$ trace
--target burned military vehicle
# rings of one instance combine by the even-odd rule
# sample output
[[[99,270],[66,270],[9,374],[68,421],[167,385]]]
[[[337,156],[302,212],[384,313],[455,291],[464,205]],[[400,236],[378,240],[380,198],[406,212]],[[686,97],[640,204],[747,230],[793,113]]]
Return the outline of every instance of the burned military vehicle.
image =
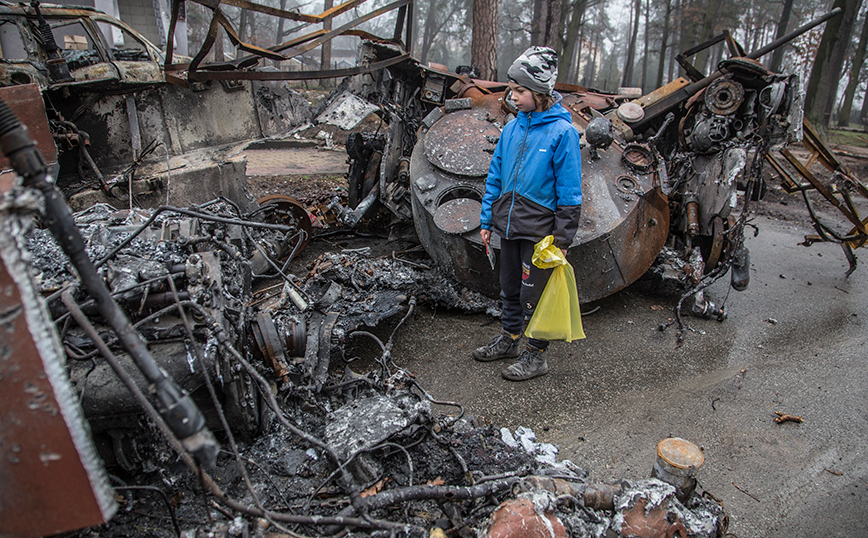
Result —
[[[580,277],[579,298],[584,303],[616,293],[644,276],[663,280],[694,299],[693,312],[722,320],[726,312],[703,297],[700,282],[730,272],[733,289],[744,290],[748,284],[749,255],[742,242],[747,207],[765,188],[761,167],[769,159],[795,190],[816,188],[838,207],[844,206],[811,180],[802,186],[770,154],[802,138],[801,90],[797,76],[771,73],[757,59],[836,14],[831,12],[750,55],[727,33],[678,57],[687,75],[639,98],[561,84],[555,85],[582,136],[583,217],[567,257]],[[501,107],[507,102],[505,84],[474,79],[405,61],[378,72],[359,75],[345,82],[343,90],[379,106],[385,126],[376,133],[353,134],[346,143],[351,163],[349,182],[351,212],[346,210],[346,222],[354,222],[377,202],[398,218],[413,219],[419,238],[431,257],[466,286],[496,297],[498,270],[489,266],[479,235],[479,215],[489,162],[503,126],[513,117]],[[709,76],[699,73],[688,61],[689,55],[724,41],[731,55]],[[858,247],[865,229],[856,212],[844,214],[855,227],[849,238],[824,232],[823,239],[840,242],[854,265],[851,248]],[[400,50],[368,42],[364,59],[372,63],[399,56]],[[825,164],[847,179],[852,190],[864,195],[865,189],[835,162]]]

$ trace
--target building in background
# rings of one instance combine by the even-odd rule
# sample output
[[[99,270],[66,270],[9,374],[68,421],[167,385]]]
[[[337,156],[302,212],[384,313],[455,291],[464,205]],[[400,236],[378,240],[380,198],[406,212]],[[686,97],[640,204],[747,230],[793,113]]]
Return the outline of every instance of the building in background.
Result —
[[[169,0],[53,0],[54,4],[72,6],[86,6],[95,8],[119,19],[132,27],[165,52],[166,46],[166,38],[171,17],[170,4]],[[181,3],[181,11],[175,33],[173,50],[179,54],[188,55],[188,48],[185,9],[185,3]],[[107,30],[106,38],[111,46],[122,46],[124,37],[119,32]]]

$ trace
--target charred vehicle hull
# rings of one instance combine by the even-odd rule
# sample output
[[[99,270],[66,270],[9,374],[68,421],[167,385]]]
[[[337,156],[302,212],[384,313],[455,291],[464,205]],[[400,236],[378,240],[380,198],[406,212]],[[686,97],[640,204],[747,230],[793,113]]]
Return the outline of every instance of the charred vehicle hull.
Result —
[[[750,202],[763,190],[762,164],[770,154],[801,138],[803,121],[798,77],[768,72],[756,58],[829,18],[828,14],[750,56],[733,43],[733,57],[721,63],[718,70],[705,78],[682,59],[691,80],[682,77],[642,97],[611,94],[574,86],[556,85],[582,137],[582,220],[567,255],[578,276],[580,301],[587,302],[604,298],[648,275],[691,297],[706,276],[720,277],[730,271],[734,289],[741,291],[748,286],[749,253],[743,247],[743,230]],[[365,157],[351,153],[350,192],[374,193],[396,217],[406,218],[405,205],[410,204],[417,233],[428,254],[465,286],[495,297],[499,291],[497,267],[490,267],[479,236],[479,215],[489,163],[502,128],[514,116],[503,110],[505,85],[434,70],[408,61],[349,85],[349,90],[373,102],[385,93],[400,105],[396,110],[383,108],[380,113],[389,126],[385,139]],[[723,320],[725,314],[696,294],[694,311]],[[373,62],[389,50],[371,44],[367,50]],[[379,167],[378,194],[369,179],[371,163]],[[406,145],[407,131],[418,120],[412,151]],[[409,175],[401,163],[409,159]]]
[[[418,234],[428,253],[442,266],[449,267],[456,278],[464,284],[493,296],[499,293],[498,272],[490,267],[479,234],[479,214],[490,158],[504,118],[493,115],[492,107],[500,108],[501,93],[488,96],[475,108],[447,113],[428,129],[422,128],[411,163],[413,213]],[[580,276],[579,297],[582,302],[593,301],[617,292],[632,283],[648,270],[669,235],[669,211],[650,152],[616,140],[606,151],[597,152],[593,145],[582,148],[582,173],[583,207],[581,224],[568,252],[568,259]],[[603,94],[581,92],[566,95],[563,104],[572,113],[574,125],[584,134],[592,118],[593,107],[609,102]],[[494,238],[494,248],[499,250],[499,238]]]

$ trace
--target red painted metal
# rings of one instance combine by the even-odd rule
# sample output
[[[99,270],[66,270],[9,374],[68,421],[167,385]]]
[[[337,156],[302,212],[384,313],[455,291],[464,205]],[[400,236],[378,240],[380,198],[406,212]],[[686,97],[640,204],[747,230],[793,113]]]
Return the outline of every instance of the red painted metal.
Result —
[[[37,537],[101,524],[114,514],[115,504],[100,461],[92,444],[87,426],[67,378],[60,347],[48,314],[40,300],[19,249],[7,228],[8,222],[0,222],[0,248],[4,262],[0,267],[0,485],[0,536]]]
[[[38,149],[47,163],[57,162],[57,149],[49,127],[44,104],[39,87],[35,84],[0,87],[0,97],[12,110],[23,124],[27,126],[30,135],[36,143]],[[6,157],[0,154],[0,170],[7,170],[12,168]]]

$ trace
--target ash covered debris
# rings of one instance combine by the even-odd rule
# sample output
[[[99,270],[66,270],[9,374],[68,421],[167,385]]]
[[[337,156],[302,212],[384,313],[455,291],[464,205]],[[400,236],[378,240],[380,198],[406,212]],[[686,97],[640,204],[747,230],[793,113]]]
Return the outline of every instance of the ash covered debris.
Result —
[[[385,290],[402,291],[434,304],[471,313],[483,312],[499,317],[499,303],[477,292],[472,291],[455,282],[427,260],[428,265],[399,257],[394,253],[377,257],[370,257],[370,249],[366,249],[324,254],[315,261],[308,277],[312,277],[308,288],[311,295],[316,295],[324,282],[332,286],[332,282],[340,284],[342,292],[338,304],[351,309],[354,302],[358,306],[360,298],[368,298]],[[369,301],[362,301],[361,308],[366,309]]]
[[[224,345],[256,358],[258,365],[272,368],[270,376],[282,386],[293,384],[322,388],[332,361],[343,358],[347,337],[361,327],[372,327],[399,314],[419,300],[473,312],[497,312],[492,300],[458,287],[436,269],[395,256],[372,258],[368,250],[320,255],[303,278],[297,278],[287,270],[310,240],[306,212],[301,219],[283,218],[286,200],[280,199],[277,208],[262,207],[250,218],[224,199],[186,209],[164,207],[158,210],[118,211],[108,205],[98,205],[76,215],[77,225],[106,285],[154,351],[161,366],[200,402],[208,403],[207,385],[177,305],[193,309],[192,335],[203,345],[205,368],[216,375],[221,402],[230,408],[230,427],[251,435],[260,428],[262,402]],[[76,282],[76,274],[49,232],[35,228],[26,237],[42,293],[53,294],[49,302],[70,361],[70,375],[80,393],[81,403],[97,434],[106,434],[110,457],[130,470],[137,466],[137,431],[128,427],[130,417],[139,415],[138,405],[101,360],[93,341],[70,321],[65,307],[58,301],[59,291]],[[77,297],[85,313],[95,315],[94,303],[80,292]],[[118,341],[110,335],[107,342],[117,349]],[[222,339],[219,346],[213,331],[220,330]]]
[[[561,525],[570,536],[603,536],[618,531],[619,513],[635,511],[636,503],[618,501],[628,492],[654,491],[659,485],[593,484],[581,469],[556,459],[557,448],[535,442],[531,431],[506,433],[465,416],[459,403],[436,401],[409,372],[396,366],[391,357],[392,344],[363,329],[403,314],[392,335],[412,316],[417,299],[476,312],[493,309],[491,301],[465,291],[422,261],[405,260],[410,252],[373,257],[369,248],[322,254],[309,264],[302,278],[287,272],[298,263],[298,228],[264,228],[223,200],[201,206],[129,213],[101,205],[76,216],[92,258],[164,370],[195,398],[224,447],[214,467],[202,471],[191,458],[176,455],[159,437],[156,418],[145,416],[104,363],[87,334],[79,330],[59,304],[52,304],[73,383],[123,507],[110,523],[83,531],[78,536],[266,536],[270,535],[427,536],[435,526],[457,536],[516,536],[496,513],[512,512],[511,501],[531,505]],[[649,495],[646,504],[664,512],[670,525],[683,525],[694,536],[721,536],[726,518],[714,502],[695,494],[684,507],[676,498]],[[46,295],[77,281],[58,248],[42,231],[33,228],[27,239]],[[377,358],[368,362],[345,358],[344,349],[351,338],[373,343]],[[267,260],[273,274],[256,276],[251,269],[255,255],[283,253],[284,257]],[[135,370],[97,316],[90,318],[130,372]],[[77,297],[85,312],[90,308],[86,297]],[[182,310],[192,326],[185,329]]]

